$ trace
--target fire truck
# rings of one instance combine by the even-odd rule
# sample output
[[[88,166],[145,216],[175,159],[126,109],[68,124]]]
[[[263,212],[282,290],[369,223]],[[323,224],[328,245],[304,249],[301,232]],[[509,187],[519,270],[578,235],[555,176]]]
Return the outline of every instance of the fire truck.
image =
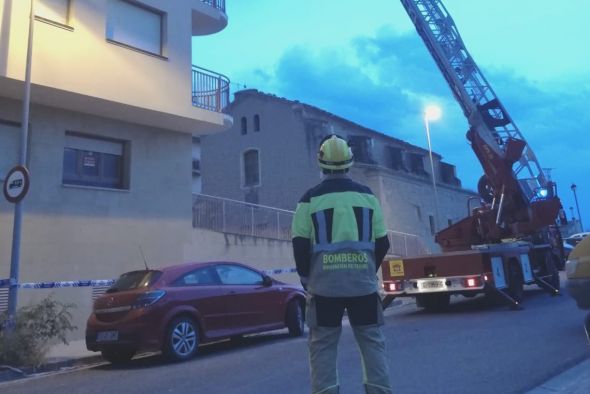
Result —
[[[441,253],[420,256],[386,259],[382,265],[383,288],[385,293],[384,306],[388,305],[395,297],[415,297],[418,306],[434,310],[444,309],[449,305],[451,295],[473,296],[482,293],[504,301],[515,308],[520,308],[525,285],[535,284],[553,295],[558,295],[560,287],[559,271],[564,265],[564,254],[561,236],[555,222],[561,206],[554,183],[548,180],[533,151],[469,53],[450,14],[440,0],[400,0],[462,109],[469,125],[466,137],[485,173],[478,182],[480,206],[468,212],[467,217],[435,234],[435,242],[441,247]]]

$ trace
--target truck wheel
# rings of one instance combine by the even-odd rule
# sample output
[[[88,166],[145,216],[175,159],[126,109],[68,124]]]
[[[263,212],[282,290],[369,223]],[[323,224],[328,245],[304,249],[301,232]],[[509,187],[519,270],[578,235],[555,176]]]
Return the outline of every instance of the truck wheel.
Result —
[[[519,303],[522,302],[523,297],[524,293],[524,282],[521,270],[519,265],[515,262],[514,262],[508,266],[508,273],[507,277],[508,281],[508,287],[506,291],[509,296]]]
[[[552,253],[548,253],[545,259],[545,263],[542,272],[542,276],[545,276],[544,280],[557,290],[560,290],[560,280],[558,266],[559,262],[559,258]]]
[[[416,300],[417,306],[421,307],[430,311],[441,311],[447,308],[450,302],[450,293],[434,293],[432,294],[420,294],[416,296]]]

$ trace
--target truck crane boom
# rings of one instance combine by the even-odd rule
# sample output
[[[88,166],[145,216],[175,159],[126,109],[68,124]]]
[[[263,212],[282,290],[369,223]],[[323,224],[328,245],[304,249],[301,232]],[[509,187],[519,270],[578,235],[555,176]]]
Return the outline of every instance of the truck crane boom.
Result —
[[[553,224],[561,206],[552,182],[548,182],[542,168],[533,151],[469,53],[452,18],[440,0],[400,0],[448,84],[469,123],[468,139],[483,168],[484,174],[478,183],[478,190],[483,199],[491,205],[491,210],[481,214],[479,218],[470,218],[437,234],[436,240],[442,247],[459,248],[480,242],[498,242],[503,238],[529,236],[545,226]],[[542,190],[547,194],[541,198]],[[475,221],[480,228],[475,229]]]
[[[498,156],[505,156],[510,139],[524,142],[522,153],[518,160],[518,164],[513,170],[523,190],[529,199],[533,198],[534,192],[547,187],[547,180],[536,156],[518,128],[466,48],[452,18],[440,0],[400,0],[403,5],[453,93],[471,127]]]

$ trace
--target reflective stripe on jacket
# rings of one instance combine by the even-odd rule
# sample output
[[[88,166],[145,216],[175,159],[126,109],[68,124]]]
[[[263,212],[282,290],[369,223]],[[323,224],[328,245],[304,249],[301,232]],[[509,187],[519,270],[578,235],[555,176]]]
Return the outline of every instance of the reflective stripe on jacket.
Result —
[[[369,188],[353,181],[347,177],[330,177],[307,192],[298,203],[292,226],[293,238],[299,237],[311,240],[311,265],[307,282],[307,290],[313,294],[332,297],[368,295],[377,291],[378,281],[376,276],[375,247],[375,239],[386,235],[381,209],[378,201]]]

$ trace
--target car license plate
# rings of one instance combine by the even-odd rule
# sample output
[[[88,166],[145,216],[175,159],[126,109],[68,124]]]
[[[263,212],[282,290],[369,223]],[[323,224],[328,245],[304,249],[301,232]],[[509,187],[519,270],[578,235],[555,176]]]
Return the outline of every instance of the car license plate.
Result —
[[[424,289],[441,289],[445,287],[445,285],[444,280],[429,280],[421,282],[421,288]]]
[[[117,341],[118,339],[118,331],[114,330],[112,331],[106,331],[98,332],[97,335],[97,342],[108,342]]]

